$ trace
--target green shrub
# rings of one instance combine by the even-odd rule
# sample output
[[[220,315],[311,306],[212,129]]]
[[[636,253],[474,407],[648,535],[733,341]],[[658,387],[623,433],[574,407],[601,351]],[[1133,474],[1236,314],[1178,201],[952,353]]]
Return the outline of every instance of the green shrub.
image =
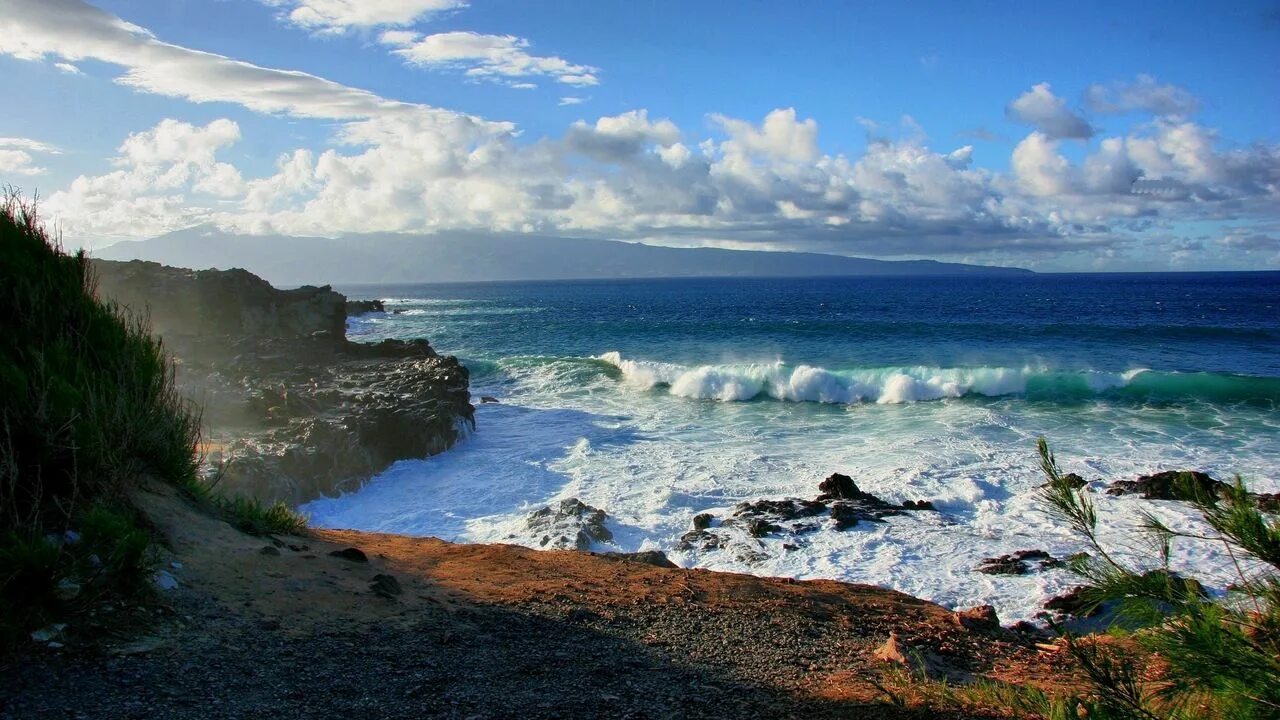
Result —
[[[221,497],[213,497],[212,502],[228,522],[242,531],[253,535],[284,534],[299,535],[307,530],[307,518],[280,501],[269,506],[254,498],[238,496],[233,498]]]
[[[149,334],[147,322],[97,298],[92,268],[83,252],[68,254],[42,229],[34,208],[9,191],[0,200],[0,394],[0,613],[6,636],[10,637],[60,614],[71,612],[105,593],[129,594],[145,588],[150,569],[149,534],[128,508],[127,489],[148,475],[184,487],[196,482],[200,417],[175,388],[173,367],[160,342]]]
[[[1069,524],[1095,552],[1072,566],[1087,582],[1086,597],[1093,604],[1112,604],[1122,617],[1146,626],[1130,635],[1135,644],[1159,659],[1166,671],[1158,681],[1143,676],[1141,662],[1127,655],[1114,644],[1086,643],[1065,632],[1068,649],[1092,682],[1097,699],[1087,710],[1092,718],[1280,718],[1280,577],[1280,520],[1263,515],[1239,478],[1216,496],[1206,495],[1190,477],[1182,478],[1180,490],[1199,511],[1210,531],[1206,534],[1173,531],[1152,514],[1144,513],[1142,529],[1154,550],[1147,568],[1122,563],[1098,541],[1096,511],[1086,492],[1073,489],[1063,477],[1043,437],[1038,444],[1042,467],[1048,481],[1042,494],[1052,514]],[[1221,601],[1208,598],[1199,584],[1168,569],[1174,540],[1214,543],[1226,548],[1238,577],[1236,591]],[[1258,561],[1264,569],[1251,575],[1246,560]]]

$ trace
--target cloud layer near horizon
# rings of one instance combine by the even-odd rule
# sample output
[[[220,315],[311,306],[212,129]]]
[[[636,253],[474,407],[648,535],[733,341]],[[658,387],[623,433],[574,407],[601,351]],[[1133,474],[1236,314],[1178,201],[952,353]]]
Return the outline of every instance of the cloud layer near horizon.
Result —
[[[384,97],[306,73],[268,68],[164,42],[148,31],[76,0],[17,2],[0,24],[0,53],[32,61],[71,62],[92,59],[122,68],[116,82],[136,90],[196,102],[231,102],[260,113],[339,122],[326,148],[301,147],[279,155],[274,173],[250,179],[225,156],[241,139],[241,127],[227,118],[200,125],[169,118],[124,138],[108,174],[81,176],[46,200],[71,238],[146,237],[204,221],[243,232],[303,235],[472,229],[634,239],[663,244],[804,249],[855,255],[1005,258],[1074,251],[1107,252],[1145,230],[1147,242],[1166,242],[1171,253],[1188,251],[1185,240],[1149,232],[1171,221],[1259,217],[1274,221],[1280,193],[1280,147],[1225,148],[1213,130],[1190,120],[1199,103],[1186,91],[1147,76],[1088,88],[1083,105],[1095,113],[1143,113],[1145,119],[1125,132],[1106,136],[1044,82],[1010,101],[1006,112],[1033,130],[1015,146],[1005,172],[974,167],[972,146],[933,149],[916,127],[906,139],[873,138],[858,158],[820,150],[818,122],[782,107],[759,119],[708,114],[709,130],[683,128],[644,109],[572,123],[561,136],[530,141],[512,124]],[[594,85],[597,69],[530,54],[517,37],[461,33],[460,44],[423,46],[437,36],[396,30],[427,14],[462,6],[445,0],[365,5],[323,0],[275,1],[289,21],[313,30],[382,29],[380,38],[411,62],[464,64],[469,74],[512,82],[512,78],[541,77],[571,85]],[[1220,246],[1244,253],[1275,253],[1269,234],[1247,233],[1218,239]],[[38,172],[27,148],[0,145],[0,170]],[[1091,138],[1097,146],[1073,162],[1062,146]]]

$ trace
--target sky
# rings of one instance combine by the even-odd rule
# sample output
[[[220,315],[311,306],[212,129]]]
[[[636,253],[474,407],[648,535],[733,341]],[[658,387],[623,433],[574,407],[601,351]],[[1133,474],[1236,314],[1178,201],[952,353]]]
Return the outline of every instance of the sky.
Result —
[[[93,248],[204,224],[251,235],[337,236],[354,233],[432,234],[456,230],[611,239],[662,245],[811,251],[888,259],[925,258],[1063,271],[1280,270],[1280,2],[826,2],[578,0],[0,0],[0,181],[33,195],[69,245]]]

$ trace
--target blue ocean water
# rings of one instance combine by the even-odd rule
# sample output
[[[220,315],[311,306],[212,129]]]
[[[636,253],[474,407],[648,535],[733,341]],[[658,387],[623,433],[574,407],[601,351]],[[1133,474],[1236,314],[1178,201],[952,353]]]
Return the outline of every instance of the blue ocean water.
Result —
[[[983,556],[1034,547],[1069,553],[1075,540],[1042,512],[1033,490],[1039,484],[1034,439],[1047,436],[1067,469],[1107,482],[1155,470],[1195,467],[1227,478],[1239,472],[1260,489],[1277,489],[1280,471],[1280,273],[1229,274],[1043,275],[1028,277],[636,280],[339,288],[351,296],[386,298],[389,310],[352,319],[348,334],[357,340],[427,337],[439,351],[457,355],[471,368],[473,393],[502,401],[478,407],[476,434],[458,448],[433,459],[400,463],[358,492],[308,506],[319,524],[435,535],[457,540],[535,543],[522,522],[532,508],[572,496],[609,511],[617,550],[663,549],[684,564],[758,573],[874,582],[949,604],[995,603],[1005,618],[1032,617],[1044,597],[1072,582],[1061,571],[997,581],[971,572]],[[812,497],[818,480],[833,471],[848,472],[861,486],[890,499],[933,499],[944,512],[843,532],[827,529],[804,537],[752,539],[712,552],[681,551],[678,541],[694,513],[726,514],[736,502],[762,497]],[[1196,521],[1182,508],[1130,498],[1105,498],[1099,508],[1118,540],[1130,536],[1136,512],[1149,506],[1190,527]],[[1176,559],[1212,576],[1226,561],[1216,550],[1186,547]]]

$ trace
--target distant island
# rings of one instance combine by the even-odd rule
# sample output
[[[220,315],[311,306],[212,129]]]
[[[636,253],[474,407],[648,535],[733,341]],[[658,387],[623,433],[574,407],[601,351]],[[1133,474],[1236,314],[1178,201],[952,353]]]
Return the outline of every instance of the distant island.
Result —
[[[146,240],[121,242],[94,253],[97,258],[112,260],[147,260],[173,266],[197,268],[244,268],[279,286],[334,282],[343,283],[451,282],[683,277],[944,276],[1008,276],[1033,274],[1026,269],[941,262],[930,260],[886,261],[824,254],[699,248],[671,248],[624,242],[530,235],[498,235],[479,233],[444,233],[436,235],[368,234],[334,238],[231,234],[205,224]]]

